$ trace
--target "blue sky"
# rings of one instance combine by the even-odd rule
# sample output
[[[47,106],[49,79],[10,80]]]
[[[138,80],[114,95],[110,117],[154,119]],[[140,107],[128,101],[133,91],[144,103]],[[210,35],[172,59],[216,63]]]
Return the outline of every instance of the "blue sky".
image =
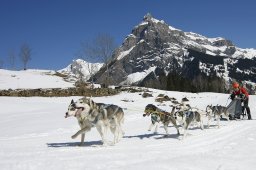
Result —
[[[10,66],[8,59],[8,54],[10,50],[15,51],[16,57],[16,68],[21,70],[22,66],[18,55],[20,47],[23,43],[27,43],[32,49],[32,59],[28,64],[28,68],[45,69],[50,69],[57,70],[66,67],[72,60],[77,58],[77,54],[81,47],[81,42],[91,41],[95,36],[101,33],[106,33],[114,37],[117,44],[121,45],[125,37],[130,34],[132,29],[142,21],[144,15],[149,12],[156,18],[160,20],[164,20],[167,24],[184,31],[190,31],[201,34],[208,37],[222,37],[232,40],[235,45],[242,48],[256,48],[256,24],[255,20],[256,16],[256,2],[253,0],[216,0],[212,1],[202,0],[0,0],[0,60],[4,62],[3,67],[8,69]]]

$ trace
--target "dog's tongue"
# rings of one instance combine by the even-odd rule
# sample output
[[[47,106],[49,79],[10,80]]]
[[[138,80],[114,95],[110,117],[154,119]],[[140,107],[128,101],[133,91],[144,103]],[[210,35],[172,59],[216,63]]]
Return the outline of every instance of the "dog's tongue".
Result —
[[[79,108],[79,110],[78,108],[75,114],[75,117],[80,115],[83,110],[83,108]]]

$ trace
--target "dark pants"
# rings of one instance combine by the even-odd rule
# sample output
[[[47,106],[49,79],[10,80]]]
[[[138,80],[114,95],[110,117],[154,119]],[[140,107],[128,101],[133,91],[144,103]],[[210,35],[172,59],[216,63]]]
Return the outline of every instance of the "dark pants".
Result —
[[[249,106],[248,105],[249,99],[248,98],[243,101],[244,105],[242,108],[242,113],[244,113],[245,108],[248,116],[248,119],[251,119],[251,115]]]

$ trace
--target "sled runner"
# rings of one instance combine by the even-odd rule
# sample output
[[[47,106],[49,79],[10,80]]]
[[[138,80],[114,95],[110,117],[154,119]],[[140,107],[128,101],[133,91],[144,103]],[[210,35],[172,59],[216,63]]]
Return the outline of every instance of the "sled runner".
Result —
[[[242,119],[247,119],[248,117],[247,109],[246,108],[243,108],[244,106],[245,107],[243,101],[241,107],[242,105],[242,109],[243,111],[241,114],[242,118],[241,116]]]

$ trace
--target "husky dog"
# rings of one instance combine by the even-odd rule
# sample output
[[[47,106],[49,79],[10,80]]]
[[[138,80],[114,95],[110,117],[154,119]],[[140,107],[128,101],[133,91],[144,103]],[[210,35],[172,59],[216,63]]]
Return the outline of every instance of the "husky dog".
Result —
[[[182,108],[179,107],[177,112],[175,112],[175,117],[180,123],[183,127],[183,140],[186,137],[188,128],[192,125],[197,124],[201,127],[202,131],[204,128],[202,116],[202,112],[199,110],[195,108],[192,109],[189,105],[189,107],[184,109],[184,108],[180,107]]]
[[[177,134],[179,135],[179,129],[176,123],[176,121],[173,115],[174,111],[175,111],[175,107],[172,108],[172,112],[171,113],[164,111],[160,109],[154,105],[152,104],[148,104],[145,108],[144,113],[146,113],[142,115],[145,116],[143,117],[151,115],[151,122],[150,126],[148,130],[149,130],[150,132],[154,125],[156,126],[155,129],[155,133],[157,133],[158,127],[159,122],[162,122],[164,124],[164,128],[166,132],[166,136],[167,135],[169,134],[168,130],[168,126],[170,122],[172,123],[177,130]]]
[[[229,122],[229,114],[231,114],[227,111],[227,107],[221,106],[219,105],[215,106],[209,105],[206,107],[206,111],[208,119],[208,129],[210,125],[209,121],[210,122],[212,118],[216,118],[217,122],[218,128],[220,128],[220,117],[222,116],[226,117]]]
[[[177,109],[181,111],[182,110],[183,111],[190,110],[192,107],[188,104],[182,103],[180,104],[175,106],[176,108]]]
[[[109,105],[101,103],[96,103],[92,100],[89,98],[84,97],[75,102],[72,100],[65,117],[74,116],[78,119],[78,122],[81,128],[79,131],[72,136],[73,139],[77,137],[77,136],[81,134],[81,145],[83,144],[84,140],[85,133],[91,130],[92,127],[96,127],[101,136],[103,144],[105,145],[107,141],[106,140],[106,133],[109,128],[114,135],[114,139],[113,144],[117,143],[122,137],[123,133],[121,125],[123,123],[124,119],[124,114],[123,109],[115,105]]]
[[[93,126],[94,128],[94,126],[86,117],[85,112],[87,112],[89,111],[88,108],[83,107],[79,107],[77,106],[77,102],[73,102],[75,101],[72,99],[70,105],[68,106],[68,110],[65,115],[65,119],[66,118],[70,116],[73,116],[77,118],[78,122],[79,125],[81,129],[85,129],[86,127],[86,131],[81,135],[81,141],[80,146],[82,146],[84,142],[85,134],[86,132],[90,131]],[[72,137],[73,139],[73,136]]]

